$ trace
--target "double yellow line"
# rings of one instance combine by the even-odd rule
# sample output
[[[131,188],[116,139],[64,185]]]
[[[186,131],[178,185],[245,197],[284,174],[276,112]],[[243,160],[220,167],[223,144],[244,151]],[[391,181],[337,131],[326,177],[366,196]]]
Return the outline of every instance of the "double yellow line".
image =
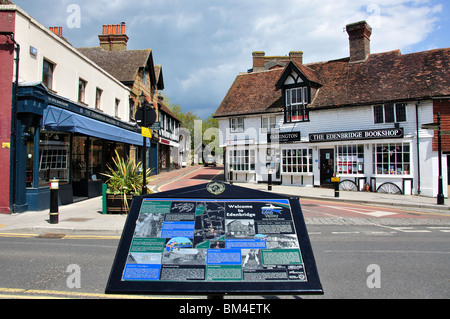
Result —
[[[102,240],[113,239],[113,240],[122,238],[120,237],[122,236],[109,236],[103,235],[105,236],[89,235],[69,235],[61,234],[61,237],[57,239],[97,239]],[[43,235],[41,234],[37,234],[17,233],[0,233],[0,237],[19,238],[35,238]]]
[[[40,290],[29,289],[11,288],[0,288],[0,298],[7,299],[72,299],[76,298],[87,299],[184,299],[167,296],[152,296],[130,295],[109,295],[97,293],[70,292],[68,291]]]

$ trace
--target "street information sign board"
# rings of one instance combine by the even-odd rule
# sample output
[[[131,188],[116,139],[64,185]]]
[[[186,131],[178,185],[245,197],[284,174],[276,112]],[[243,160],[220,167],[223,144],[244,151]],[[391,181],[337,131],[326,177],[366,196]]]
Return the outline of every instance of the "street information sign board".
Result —
[[[298,198],[291,198],[275,194],[251,190],[237,186],[220,183],[212,183],[168,192],[134,198],[105,293],[174,294],[216,295],[235,294],[322,294],[323,292]]]

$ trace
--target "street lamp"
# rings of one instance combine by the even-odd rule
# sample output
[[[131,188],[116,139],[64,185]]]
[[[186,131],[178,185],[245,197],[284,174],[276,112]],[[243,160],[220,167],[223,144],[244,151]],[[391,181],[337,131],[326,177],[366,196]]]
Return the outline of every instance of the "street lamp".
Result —
[[[437,203],[439,205],[444,205],[443,183],[442,164],[442,152],[441,123],[441,116],[439,112],[438,114],[438,124],[439,128],[438,133],[438,147],[439,159],[438,157],[439,173],[438,190]]]

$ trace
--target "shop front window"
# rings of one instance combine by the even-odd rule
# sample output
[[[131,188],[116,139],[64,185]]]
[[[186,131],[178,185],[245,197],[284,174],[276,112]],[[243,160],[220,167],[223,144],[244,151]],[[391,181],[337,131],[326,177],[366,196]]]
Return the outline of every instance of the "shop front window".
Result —
[[[381,175],[409,175],[410,173],[411,162],[410,143],[393,143],[391,144],[380,144],[374,145],[374,160],[373,158],[374,166],[374,174]]]
[[[312,149],[286,149],[282,151],[282,169],[283,173],[313,173],[313,162]]]
[[[95,138],[90,138],[89,161],[88,177],[90,181],[96,181],[101,179],[102,167],[103,145],[103,140]]]
[[[229,152],[229,162],[231,166],[229,167],[231,168],[235,171],[255,171],[256,167],[256,163],[255,150],[234,150]]]
[[[337,147],[337,174],[364,174],[364,145],[341,145]]]
[[[41,132],[39,152],[39,186],[48,186],[51,179],[56,178],[60,181],[60,184],[69,182],[69,167],[70,143],[70,138],[69,134],[56,132]]]
[[[74,182],[87,181],[87,160],[86,156],[87,152],[87,137],[83,136],[74,136],[73,140],[72,169],[72,178]]]

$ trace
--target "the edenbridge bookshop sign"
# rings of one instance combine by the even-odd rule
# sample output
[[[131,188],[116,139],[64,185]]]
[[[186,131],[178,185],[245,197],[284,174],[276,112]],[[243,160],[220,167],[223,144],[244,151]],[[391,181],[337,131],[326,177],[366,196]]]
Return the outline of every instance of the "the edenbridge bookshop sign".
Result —
[[[335,141],[358,140],[381,139],[404,138],[404,132],[402,128],[393,128],[391,129],[377,129],[371,130],[349,131],[340,132],[322,133],[318,133],[310,134],[309,137],[310,142],[328,142]]]

